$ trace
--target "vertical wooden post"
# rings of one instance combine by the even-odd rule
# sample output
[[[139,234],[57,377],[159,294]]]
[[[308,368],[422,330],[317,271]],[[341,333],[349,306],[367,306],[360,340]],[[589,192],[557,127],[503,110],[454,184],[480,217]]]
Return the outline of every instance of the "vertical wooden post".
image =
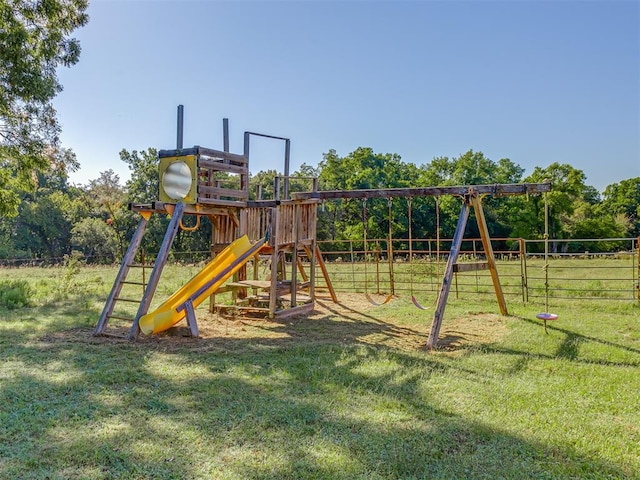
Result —
[[[269,297],[269,318],[274,318],[277,306],[277,293],[278,271],[279,255],[280,253],[278,247],[278,206],[271,208],[271,214],[270,241],[272,245],[271,270]]]
[[[188,326],[192,337],[199,337],[199,331],[196,318],[195,311],[192,301],[188,300],[185,304],[185,313]]]
[[[183,147],[183,142],[184,120],[184,105],[179,105],[177,109],[177,130],[176,149],[180,151]]]
[[[297,264],[298,256],[298,245],[300,229],[299,223],[300,211],[300,205],[296,202],[293,207],[293,212],[292,227],[293,231],[292,233],[293,239],[291,268],[291,285],[290,289],[291,299],[291,307],[295,307],[297,303],[297,276],[298,268]]]
[[[393,250],[393,239],[392,232],[393,234],[392,200],[390,196],[388,199],[388,219],[389,223],[388,230],[388,256],[389,270],[390,292],[391,295],[395,295],[395,280],[394,273]]]
[[[239,221],[237,239],[249,233],[248,216],[248,210],[245,208],[241,208],[238,213]],[[233,276],[234,281],[245,281],[247,278],[247,267],[245,263]],[[241,299],[246,298],[247,294],[247,289],[241,288],[234,292],[236,297]]]
[[[223,118],[223,151],[225,152],[229,152],[229,120],[228,118]]]
[[[485,253],[498,303],[502,315],[508,315],[508,311],[503,292],[500,282],[490,238],[486,221],[483,210],[480,196],[474,194],[470,196],[471,203],[473,206]]]
[[[427,343],[427,348],[434,348],[437,344],[439,333],[445,310],[448,296],[450,291],[453,274],[454,266],[457,260],[465,229],[468,220],[470,208],[468,196],[464,196],[460,214],[446,266],[439,294],[437,300],[436,308]]]
[[[173,242],[177,233],[184,210],[184,203],[178,203],[175,207],[169,224],[155,262],[146,288],[128,336],[129,340],[136,340],[140,332],[139,320],[148,310],[154,295],[162,272],[167,260]]]
[[[637,298],[640,302],[640,236],[636,239],[637,245],[638,265],[638,273],[637,277],[638,281],[637,296]]]
[[[284,168],[284,184],[283,199],[289,199],[289,186],[290,164],[290,152],[291,144],[290,139],[285,139],[285,145]]]
[[[312,301],[315,302],[316,269],[316,256],[315,254],[318,249],[317,242],[317,205],[308,205],[309,213],[307,219],[308,223],[309,235],[311,239],[311,247],[310,249],[313,254],[309,255],[309,250],[306,250],[310,265],[310,277],[309,290]],[[317,177],[314,180],[314,189],[317,189]]]
[[[518,241],[519,247],[519,251],[521,270],[521,286],[523,303],[528,302],[528,287],[527,274],[526,251],[526,244],[523,238],[519,238]]]
[[[379,240],[376,240],[375,243],[376,247],[375,248],[376,270],[376,293],[378,294],[382,293],[380,291],[380,248]],[[365,260],[366,262],[366,257]]]

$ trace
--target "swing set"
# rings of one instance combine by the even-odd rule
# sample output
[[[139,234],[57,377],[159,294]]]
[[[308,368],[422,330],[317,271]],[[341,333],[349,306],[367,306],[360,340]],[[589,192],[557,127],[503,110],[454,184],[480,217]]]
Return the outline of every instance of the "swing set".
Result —
[[[380,306],[388,303],[395,297],[393,277],[393,235],[392,226],[393,222],[392,203],[392,198],[388,197],[388,235],[387,239],[388,249],[390,281],[390,292],[382,302],[375,301],[368,292],[367,283],[368,273],[367,275],[368,251],[368,227],[367,204],[367,197],[362,199],[363,206],[362,213],[363,220],[364,262],[364,274],[365,278],[364,283],[365,296],[369,302],[375,306]],[[412,197],[407,197],[409,247],[409,264],[410,290],[412,303],[419,309],[425,311],[429,309],[421,305],[414,293],[413,237],[412,202]],[[440,221],[439,200],[436,196],[436,276],[439,276],[440,240]]]
[[[482,204],[482,199],[487,196],[524,195],[546,193],[552,189],[549,183],[536,184],[504,184],[461,186],[374,189],[298,192],[291,195],[293,200],[319,199],[323,201],[333,199],[362,199],[363,205],[365,289],[365,295],[372,304],[379,306],[389,303],[394,296],[393,287],[392,211],[392,199],[400,197],[407,198],[408,204],[409,232],[409,254],[411,278],[412,303],[421,310],[427,310],[417,299],[414,290],[413,267],[413,239],[412,198],[420,196],[436,196],[436,216],[437,256],[438,262],[440,255],[440,220],[438,198],[443,195],[452,195],[461,199],[461,209],[444,270],[436,302],[432,323],[426,347],[430,349],[436,346],[453,278],[454,273],[489,270],[501,315],[509,315],[498,273]],[[391,290],[383,302],[375,302],[369,294],[367,284],[368,228],[367,199],[384,198],[388,199],[389,219],[388,246],[389,267]],[[487,261],[458,263],[458,258],[468,220],[473,208],[485,255]],[[546,250],[545,273],[548,268],[548,203],[545,195],[545,226]],[[557,319],[557,315],[546,312],[536,316],[545,322]],[[544,309],[548,311],[548,275],[547,278],[547,297]]]

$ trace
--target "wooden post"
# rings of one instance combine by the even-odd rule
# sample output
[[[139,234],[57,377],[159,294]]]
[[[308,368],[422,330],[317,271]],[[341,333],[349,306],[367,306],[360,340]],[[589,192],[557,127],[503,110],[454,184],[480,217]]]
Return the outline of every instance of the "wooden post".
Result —
[[[140,332],[139,323],[140,318],[147,313],[156,289],[163,269],[166,263],[173,242],[177,233],[184,211],[184,203],[178,203],[173,211],[171,220],[169,224],[155,262],[150,278],[128,336],[129,340],[136,340]]]
[[[382,293],[380,291],[380,248],[379,240],[376,240],[375,243],[376,247],[375,251],[376,269],[376,293],[378,294]]]
[[[179,105],[177,109],[177,130],[176,149],[179,150],[183,148],[183,142],[184,120],[184,105]]]
[[[229,119],[227,118],[223,118],[223,149],[226,153],[230,151],[229,146]]]
[[[278,271],[279,256],[278,241],[278,206],[271,208],[271,224],[270,241],[272,245],[271,270],[269,297],[269,318],[274,318],[277,306],[277,293]]]
[[[393,227],[392,206],[392,200],[390,196],[388,199],[388,213],[389,211],[388,219],[389,223],[388,230],[388,256],[389,270],[390,292],[391,295],[395,295],[395,283],[393,263],[393,235],[392,237],[393,230],[392,225]]]
[[[311,251],[315,253],[315,252],[319,251],[318,244],[318,234],[317,230],[318,214],[318,205],[314,205],[310,207],[309,216],[309,228],[314,230],[311,236]],[[316,301],[316,259],[315,255],[306,255],[309,259],[309,276],[311,279],[309,283],[309,294],[314,302]],[[318,189],[318,179],[314,177],[313,184],[313,188]],[[334,289],[332,285],[330,289]],[[322,256],[319,257],[322,261]]]
[[[248,210],[245,208],[239,210],[238,215],[239,221],[239,225],[237,231],[238,233],[236,237],[239,238],[244,235],[249,233],[248,216]],[[247,278],[247,266],[243,265],[234,275],[234,281],[245,281]],[[241,288],[234,292],[236,298],[242,299],[246,298],[247,294],[247,289]]]
[[[325,279],[326,284],[333,302],[338,303],[337,295],[333,286],[324,262],[320,248],[316,245],[315,251],[316,255],[317,263],[319,265]]]
[[[290,156],[291,144],[290,139],[285,139],[284,171],[284,182],[283,195],[283,199],[288,200],[289,198],[289,186],[290,164]]]
[[[498,303],[502,315],[508,315],[507,308],[502,288],[500,282],[490,238],[487,225],[480,198],[476,193],[469,196],[473,206],[485,253]]]
[[[198,337],[199,333],[196,316],[192,301],[188,300],[185,304],[185,313],[188,326],[192,337]]]
[[[528,302],[528,290],[527,275],[526,252],[526,245],[524,239],[520,238],[518,240],[520,261],[521,269],[521,286],[523,303]]]
[[[446,306],[448,296],[450,291],[453,274],[454,266],[457,260],[465,229],[468,220],[470,208],[468,196],[465,196],[462,205],[460,214],[446,266],[442,283],[438,297],[430,332],[427,343],[427,348],[431,349],[436,346]]]
[[[638,276],[635,278],[638,278],[638,289],[637,287],[638,295],[638,300],[640,300],[640,236],[639,234],[636,240],[636,244],[638,247]]]
[[[311,239],[311,247],[310,249],[313,254],[309,256],[309,249],[306,250],[310,265],[310,276],[309,291],[312,301],[315,302],[316,269],[316,258],[315,254],[318,250],[317,241],[317,232],[316,228],[317,220],[317,205],[312,205],[304,207],[309,209],[309,214],[307,218],[309,232],[313,232],[309,236]],[[314,180],[314,189],[317,189],[317,177]]]
[[[296,203],[293,208],[292,231],[293,239],[291,269],[291,284],[290,288],[291,300],[291,307],[295,307],[297,303],[297,273],[298,269],[297,265],[298,255],[298,245],[300,229],[299,227],[300,207],[298,203]]]

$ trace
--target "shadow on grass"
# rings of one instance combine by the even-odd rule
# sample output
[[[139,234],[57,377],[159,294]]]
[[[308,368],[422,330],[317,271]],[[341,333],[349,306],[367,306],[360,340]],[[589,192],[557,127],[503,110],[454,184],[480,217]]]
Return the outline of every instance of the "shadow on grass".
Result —
[[[563,334],[564,338],[553,354],[532,353],[527,351],[523,351],[492,346],[487,347],[488,350],[505,353],[529,355],[538,358],[552,358],[566,359],[571,361],[608,366],[636,367],[640,366],[640,349],[588,335],[583,334],[553,325],[547,325],[548,331],[557,332]],[[589,357],[583,358],[580,357],[580,347],[590,343],[601,345],[614,349],[629,353],[633,356],[638,355],[637,360],[614,361]],[[525,317],[513,317],[524,322],[538,326],[540,323]]]
[[[482,422],[468,420],[449,411],[438,389],[447,374],[458,380],[489,381],[479,372],[462,368],[455,359],[399,349],[387,344],[405,336],[421,336],[419,332],[354,311],[347,315],[332,312],[311,320],[258,324],[275,337],[189,339],[164,336],[132,344],[94,340],[88,327],[15,341],[11,348],[0,351],[0,449],[0,478],[276,478],[280,479],[317,478],[633,478],[633,472],[568,447],[560,448],[529,440]],[[569,345],[561,355],[577,355]]]
[[[608,463],[581,456],[570,449],[551,448],[476,422],[469,422],[435,405],[434,399],[422,392],[425,375],[447,367],[437,360],[373,348],[341,349],[331,345],[265,351],[255,346],[246,346],[240,355],[203,357],[195,353],[173,354],[177,367],[169,373],[156,369],[155,351],[115,344],[105,353],[104,346],[63,344],[44,349],[26,345],[4,362],[32,363],[31,373],[2,381],[2,420],[0,478],[303,478],[584,478],[585,471],[593,478],[629,478],[629,473]],[[196,364],[200,374],[181,377],[180,373],[192,370]],[[412,375],[402,375],[403,369],[407,366]],[[381,363],[381,370],[367,370]],[[40,364],[42,372],[32,372]]]

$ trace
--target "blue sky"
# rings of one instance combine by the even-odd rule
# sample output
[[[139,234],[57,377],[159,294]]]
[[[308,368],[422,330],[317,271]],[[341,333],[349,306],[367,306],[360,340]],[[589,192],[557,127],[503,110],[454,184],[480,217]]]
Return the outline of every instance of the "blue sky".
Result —
[[[90,22],[74,34],[82,43],[80,63],[58,73],[65,90],[54,101],[63,127],[62,143],[75,151],[82,167],[70,180],[83,184],[108,168],[128,179],[127,166],[118,159],[120,149],[175,148],[176,136],[176,106],[185,105],[185,146],[198,145],[222,149],[222,117],[230,118],[231,151],[242,152],[243,131],[247,130],[291,138],[292,172],[304,162],[315,167],[330,148],[344,156],[362,145],[381,153],[399,153],[404,161],[423,164],[438,156],[456,157],[472,148],[495,161],[507,157],[531,173],[535,166],[547,167],[552,162],[568,163],[586,173],[588,184],[602,190],[609,184],[640,175],[640,2],[634,1],[301,1],[93,1],[89,8]],[[283,143],[259,139],[252,143],[251,170],[283,169]]]

